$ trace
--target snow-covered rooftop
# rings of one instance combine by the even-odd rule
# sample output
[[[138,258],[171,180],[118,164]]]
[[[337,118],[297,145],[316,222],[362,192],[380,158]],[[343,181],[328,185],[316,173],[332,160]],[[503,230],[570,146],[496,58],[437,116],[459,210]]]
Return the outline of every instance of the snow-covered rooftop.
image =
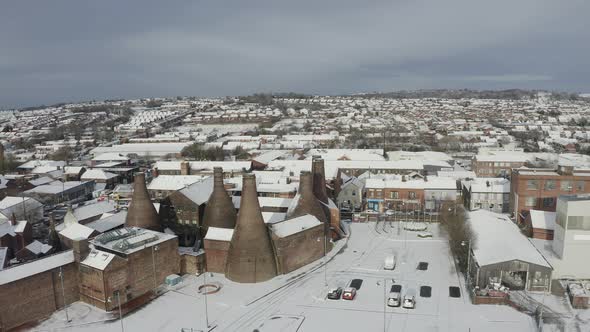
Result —
[[[5,269],[0,272],[0,285],[3,285],[12,282],[37,274],[74,262],[74,255],[72,250],[67,251],[49,256],[23,264]]]
[[[227,241],[227,242],[231,241],[231,239],[233,235],[234,230],[233,229],[223,228],[213,227],[209,227],[206,234],[205,238],[206,240]]]
[[[554,230],[556,217],[556,212],[543,211],[539,210],[533,210],[535,209],[529,211],[533,228],[543,229],[548,230]]]
[[[114,254],[99,250],[95,249],[92,249],[88,256],[81,262],[84,265],[100,270],[104,270],[108,266],[115,256]]]
[[[523,236],[519,229],[507,216],[486,210],[476,210],[469,213],[469,220],[476,239],[475,245],[472,249],[478,263],[481,266],[516,260],[551,268],[549,264],[539,252],[532,244],[527,237]]]
[[[307,214],[302,216],[294,218],[289,219],[271,224],[271,231],[279,237],[286,237],[300,232],[310,228],[318,226],[322,224],[316,217],[312,215]]]

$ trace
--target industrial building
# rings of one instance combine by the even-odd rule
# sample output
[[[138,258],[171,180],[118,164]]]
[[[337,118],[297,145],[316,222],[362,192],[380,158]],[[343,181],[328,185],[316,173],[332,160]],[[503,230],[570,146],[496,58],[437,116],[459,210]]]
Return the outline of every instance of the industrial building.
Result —
[[[469,213],[469,221],[475,237],[470,245],[471,249],[469,260],[469,277],[474,287],[482,289],[498,284],[503,285],[513,290],[544,291],[549,291],[551,287],[552,274],[553,268],[529,240],[528,238],[522,235],[518,227],[506,216],[485,210],[478,210]],[[510,246],[504,245],[498,245],[499,241],[510,244]]]

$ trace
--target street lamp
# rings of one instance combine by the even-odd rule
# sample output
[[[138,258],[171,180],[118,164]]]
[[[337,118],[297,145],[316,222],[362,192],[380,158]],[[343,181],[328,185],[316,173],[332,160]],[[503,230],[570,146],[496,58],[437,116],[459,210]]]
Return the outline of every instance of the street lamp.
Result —
[[[467,278],[468,286],[471,286],[471,278],[470,265],[471,247],[471,240],[467,240],[465,241],[461,241],[461,246],[463,246],[467,245],[468,249],[467,256]]]
[[[206,330],[209,331],[210,326],[209,322],[208,313],[208,306],[207,297],[208,293],[207,286],[207,281],[206,276],[207,272],[203,272],[203,277],[204,281],[203,282],[203,287],[200,289],[202,289],[204,294],[205,310],[206,326]]]
[[[115,290],[112,294],[117,296],[118,307],[119,313],[119,318],[121,326],[121,331],[124,332],[123,320],[122,316],[122,312],[120,298],[120,292],[119,290]],[[108,303],[112,303],[112,298],[110,297],[108,297],[107,301]]]
[[[60,265],[59,275],[61,283],[62,292],[62,296],[64,304],[65,314],[66,312],[66,318],[67,322],[71,322],[71,320],[69,317],[68,310],[66,302],[65,293],[64,282],[63,278],[64,279],[62,267]]]
[[[154,293],[157,293],[157,280],[155,262],[155,251],[157,251],[159,250],[159,246],[156,245],[152,247],[152,256],[153,270],[154,288]]]

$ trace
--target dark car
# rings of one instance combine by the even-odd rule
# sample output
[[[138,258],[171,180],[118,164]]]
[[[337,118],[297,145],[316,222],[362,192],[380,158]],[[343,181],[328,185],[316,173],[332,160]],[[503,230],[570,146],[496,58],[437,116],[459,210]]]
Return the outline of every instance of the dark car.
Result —
[[[460,288],[455,286],[451,286],[450,288],[449,286],[449,296],[453,298],[460,298],[461,294]]]
[[[420,296],[423,297],[427,297],[427,298],[431,297],[432,292],[432,288],[429,286],[421,286],[420,289]]]
[[[341,296],[343,291],[344,290],[341,287],[335,288],[329,290],[328,295],[327,294],[328,299],[338,300]]]
[[[363,280],[361,279],[353,279],[350,284],[350,285],[351,288],[355,288],[356,290],[360,290],[361,286],[363,282]]]
[[[419,262],[418,266],[417,267],[418,270],[425,271],[428,269],[428,263],[426,262]]]
[[[401,293],[402,287],[403,286],[395,284],[391,286],[391,288],[390,292],[392,292]]]

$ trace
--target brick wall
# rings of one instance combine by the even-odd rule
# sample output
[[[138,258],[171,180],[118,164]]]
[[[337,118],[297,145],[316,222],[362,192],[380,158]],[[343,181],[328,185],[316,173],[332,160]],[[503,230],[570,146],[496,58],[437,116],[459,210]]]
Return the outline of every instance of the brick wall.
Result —
[[[205,271],[206,262],[205,259],[205,254],[196,255],[186,254],[182,254],[180,257],[180,274],[196,274],[198,275]]]
[[[519,174],[518,171],[513,171],[511,179],[510,210],[518,216],[517,221],[522,222],[526,221],[520,215],[526,216],[531,209],[549,211],[555,212],[557,199],[558,195],[571,195],[585,193],[590,193],[590,181],[586,181],[588,176],[565,175]],[[570,190],[563,190],[561,186],[561,181],[571,181],[572,186]],[[554,189],[547,189],[546,182],[550,180],[555,182]],[[537,181],[536,189],[529,187],[529,180]],[[528,204],[527,198],[534,199],[534,204]],[[548,205],[544,204],[546,202],[552,198],[552,204]],[[578,188],[578,182],[583,184],[582,188]]]
[[[47,271],[7,284],[0,286],[0,331],[6,331],[24,324],[42,319],[50,315],[56,310],[64,307],[64,299],[59,274],[60,268]],[[71,263],[62,267],[63,273],[65,298],[65,302],[69,304],[79,300],[78,285],[78,269],[76,263]]]
[[[280,238],[273,234],[272,238],[276,253],[279,274],[286,274],[303,266],[315,261],[324,256],[324,225],[319,225],[284,238]]]
[[[206,256],[206,269],[208,272],[225,273],[225,267],[230,243],[225,241],[219,241],[204,239],[204,245]]]

